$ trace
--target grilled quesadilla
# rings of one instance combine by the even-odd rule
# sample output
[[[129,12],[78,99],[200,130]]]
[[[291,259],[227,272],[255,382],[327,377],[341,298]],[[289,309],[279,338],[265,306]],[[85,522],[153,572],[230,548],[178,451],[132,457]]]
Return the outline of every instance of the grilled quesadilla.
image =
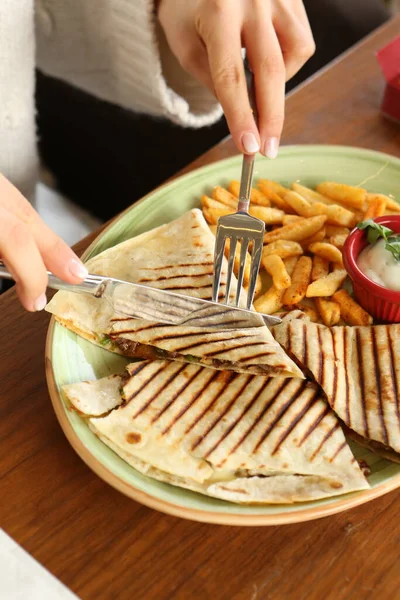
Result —
[[[284,319],[283,323],[273,328],[274,336],[293,357],[310,372],[325,393],[330,405],[346,426],[367,440],[373,440],[367,445],[374,451],[379,451],[380,445],[400,453],[400,324],[384,325],[365,327],[360,326],[348,327],[337,326],[329,328],[323,325],[312,323],[306,319],[292,320],[288,322]]]
[[[204,364],[212,368],[293,377],[303,377],[302,373],[276,342],[260,316],[255,313],[255,327],[225,331],[200,327],[167,326],[139,319],[127,319],[113,313],[106,300],[96,299],[86,295],[63,291],[57,293],[48,305],[47,310],[55,315],[58,321],[76,333],[115,352],[134,357],[149,359],[169,359]],[[203,217],[200,210],[194,209],[173,222],[162,226],[131,239],[101,253],[86,263],[91,273],[104,275],[210,300],[212,295],[213,261],[215,239]],[[225,260],[221,282],[221,294],[225,294],[227,265]],[[236,287],[236,280],[232,286],[232,294]]]
[[[194,365],[168,361],[141,361],[128,365],[127,374],[120,379],[109,377],[96,381],[64,386],[63,391],[68,400],[81,412],[85,412],[91,429],[99,438],[127,462],[138,470],[156,479],[232,502],[243,503],[291,503],[323,498],[369,487],[348,445],[334,413],[320,396],[318,386],[301,379],[277,377],[273,378],[218,371]],[[108,415],[96,416],[112,404],[116,407]],[[94,398],[103,393],[104,405]]]

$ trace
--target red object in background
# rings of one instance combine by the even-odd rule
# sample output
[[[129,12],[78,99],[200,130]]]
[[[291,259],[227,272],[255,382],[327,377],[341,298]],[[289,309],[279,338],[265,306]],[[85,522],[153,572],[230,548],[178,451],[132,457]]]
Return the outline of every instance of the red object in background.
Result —
[[[383,48],[377,54],[377,59],[387,83],[384,96],[381,107],[382,112],[387,116],[400,121],[400,35]]]
[[[400,323],[400,292],[388,289],[376,283],[367,277],[360,269],[357,264],[357,260],[360,253],[368,244],[366,231],[355,228],[346,239],[343,249],[343,260],[345,268],[352,282],[355,299],[365,310],[379,321],[383,322]],[[396,234],[400,234],[400,215],[388,215],[373,219],[377,222],[389,228]]]

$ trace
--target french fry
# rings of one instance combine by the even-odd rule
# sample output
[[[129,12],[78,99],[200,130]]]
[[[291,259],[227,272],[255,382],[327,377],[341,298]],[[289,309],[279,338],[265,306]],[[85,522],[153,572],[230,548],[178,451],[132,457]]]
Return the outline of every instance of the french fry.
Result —
[[[338,225],[348,227],[352,227],[356,222],[356,218],[353,212],[337,204],[327,205],[320,203],[315,203],[310,206],[309,212],[309,216],[322,215],[327,215],[327,224],[334,225]]]
[[[334,301],[321,297],[315,297],[315,304],[321,317],[323,322],[326,326],[334,326],[339,322],[341,314],[340,308],[339,304]]]
[[[337,235],[329,237],[329,243],[333,245],[339,249],[340,250],[342,249],[346,240],[348,236],[344,234],[340,234],[342,235]]]
[[[288,214],[293,214],[294,212],[292,208],[282,199],[280,195],[276,190],[280,189],[285,192],[286,188],[269,180],[259,180],[258,187],[265,196],[269,199],[272,204],[283,211]]]
[[[360,325],[365,326],[373,324],[373,317],[361,307],[350,295],[345,289],[341,289],[333,295],[333,300],[339,305],[341,316],[345,322],[351,325]]]
[[[296,307],[303,311],[312,322],[319,323],[321,322],[320,316],[317,310],[313,306],[309,304],[304,302],[300,302]]]
[[[298,261],[298,256],[294,256],[284,259],[284,263],[287,271],[290,277],[291,277]]]
[[[349,235],[350,231],[350,229],[346,227],[334,225],[327,224],[325,225],[326,229],[326,236],[329,238],[338,235]]]
[[[340,250],[332,244],[324,242],[318,242],[311,244],[307,249],[314,254],[319,256],[330,262],[341,264],[342,262],[342,255]]]
[[[215,237],[217,230],[217,225],[209,225],[209,228]]]
[[[312,282],[318,279],[325,277],[329,274],[329,262],[324,258],[315,254],[313,257],[313,263],[311,275],[311,280]]]
[[[270,207],[271,203],[267,196],[257,189],[253,187],[251,190],[251,194],[250,197],[251,203],[263,206]],[[237,198],[239,198],[240,185],[240,181],[230,181],[228,188],[229,192]]]
[[[282,224],[285,225],[298,221],[303,219],[304,218],[298,215],[294,215],[290,214],[291,215],[284,214],[283,218],[282,219]]]
[[[254,298],[257,298],[262,290],[262,280],[260,274],[258,274],[256,281],[255,291],[254,294]],[[249,281],[244,281],[243,283],[243,287],[247,292],[249,285]]]
[[[314,203],[333,204],[334,201],[320,193],[316,191],[302,185],[297,182],[293,182],[291,187],[295,191],[302,195],[309,203]]]
[[[215,208],[210,209],[205,206],[203,208],[203,213],[206,220],[210,225],[217,225],[218,221],[218,220],[221,216],[225,216],[226,214],[230,214],[230,209],[213,209]]]
[[[373,199],[371,199],[368,205],[367,211],[365,213],[364,218],[365,220],[369,219],[373,219],[380,216],[384,216],[386,209],[386,198],[380,195],[376,195]]]
[[[342,271],[343,269],[343,262],[341,263],[332,263],[331,266],[331,272]]]
[[[259,183],[260,188],[263,187],[269,190],[271,190],[277,194],[282,197],[285,192],[286,192],[288,188],[287,188],[275,181],[266,179],[260,179],[258,183]]]
[[[295,241],[301,241],[313,235],[322,228],[326,220],[326,216],[324,215],[309,218],[286,225],[274,231],[266,233],[264,237],[264,243],[267,244],[280,239]]]
[[[298,242],[283,240],[278,240],[263,247],[262,260],[271,255],[276,255],[284,259],[293,256],[299,256],[303,254],[303,250],[301,246]]]
[[[291,306],[299,303],[305,296],[310,280],[312,265],[312,261],[310,257],[305,256],[301,256],[298,260],[291,277],[291,283],[290,287],[286,289],[282,299],[284,305]]]
[[[395,200],[392,198],[383,194],[373,193],[367,193],[366,196],[366,200],[367,206],[375,199],[378,197],[383,197],[386,201],[386,210],[388,210],[392,211],[396,213],[400,212],[400,204]]]
[[[254,301],[254,308],[259,312],[266,314],[272,314],[276,312],[282,308],[282,297],[284,290],[277,290],[273,285],[266,292]]]
[[[219,202],[234,209],[234,213],[237,209],[238,202],[236,197],[227,190],[221,186],[215,186],[212,192],[212,197],[214,200]]]
[[[326,181],[321,183],[316,186],[316,190],[320,193],[347,207],[350,207],[354,209],[363,209],[366,198],[366,190],[353,186],[335,182]]]
[[[303,217],[307,217],[311,216],[310,213],[310,203],[305,199],[298,193],[292,190],[288,190],[282,193],[282,197],[286,203],[287,202],[297,214]]]
[[[249,213],[253,216],[262,220],[269,225],[278,224],[282,224],[283,211],[275,208],[259,206],[250,206]],[[201,198],[202,206],[210,210],[215,211],[218,215],[217,220],[213,224],[217,223],[219,217],[236,212],[237,208],[237,201],[235,200],[234,207],[229,206],[229,204],[225,204],[220,200],[203,195]],[[218,185],[213,191],[213,195],[228,202],[231,194]]]
[[[306,252],[311,244],[318,242],[322,242],[325,238],[325,236],[326,232],[325,227],[323,227],[313,235],[300,242],[303,249]]]
[[[313,282],[309,284],[308,289],[307,287],[306,297],[330,297],[340,288],[344,281],[348,273],[343,269],[333,272],[322,278],[318,279]]]
[[[262,259],[262,263],[268,274],[272,277],[273,285],[277,290],[281,290],[289,288],[291,284],[291,278],[287,272],[285,265],[281,257],[276,255],[269,255]]]

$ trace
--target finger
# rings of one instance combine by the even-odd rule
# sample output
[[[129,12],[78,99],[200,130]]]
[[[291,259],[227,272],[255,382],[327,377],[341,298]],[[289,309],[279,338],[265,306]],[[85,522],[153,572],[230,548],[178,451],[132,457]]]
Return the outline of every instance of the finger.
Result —
[[[44,262],[48,270],[58,277],[67,282],[76,283],[83,280],[88,274],[88,270],[69,246],[58,236],[39,218],[31,228],[35,240]]]
[[[4,176],[0,175],[0,195],[2,207],[12,214],[17,220],[22,222],[28,227],[34,238],[48,270],[52,271],[55,275],[68,282],[77,283],[86,277],[88,273],[87,270],[73,251],[45,224],[29,202],[23,196]]]
[[[2,207],[0,207],[0,254],[17,284],[17,291],[22,304],[29,311],[42,310],[46,303],[47,272],[39,251],[28,226]]]
[[[231,18],[221,23],[217,19],[212,28],[203,39],[206,46],[210,71],[216,95],[223,108],[232,137],[238,148],[242,152],[253,154],[260,150],[260,138],[257,126],[254,120],[249,100],[243,63],[241,37],[240,29]]]
[[[254,74],[258,114],[258,124],[261,140],[261,153],[270,158],[276,158],[284,120],[285,92],[285,66],[279,43],[271,22],[267,19],[258,19],[247,22],[243,34],[247,55]]]
[[[315,53],[315,44],[310,26],[303,7],[304,14],[298,17],[295,13],[290,11],[288,6],[282,4],[281,9],[276,11],[273,20],[274,27],[280,44],[285,64],[286,72],[286,82],[295,75],[307,61]]]

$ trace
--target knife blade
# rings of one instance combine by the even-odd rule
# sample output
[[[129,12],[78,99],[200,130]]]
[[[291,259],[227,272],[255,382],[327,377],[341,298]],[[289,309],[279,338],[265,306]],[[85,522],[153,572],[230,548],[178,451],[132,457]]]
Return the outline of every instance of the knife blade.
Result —
[[[252,310],[230,306],[224,303],[215,302],[145,285],[97,275],[90,275],[79,284],[72,284],[64,282],[48,271],[48,287],[58,290],[88,294],[98,299],[103,299],[109,302],[115,313],[129,317],[173,325],[225,329],[260,327],[266,325],[271,326],[281,323],[281,318],[270,315],[265,315]],[[13,278],[4,265],[0,260],[0,278]]]

